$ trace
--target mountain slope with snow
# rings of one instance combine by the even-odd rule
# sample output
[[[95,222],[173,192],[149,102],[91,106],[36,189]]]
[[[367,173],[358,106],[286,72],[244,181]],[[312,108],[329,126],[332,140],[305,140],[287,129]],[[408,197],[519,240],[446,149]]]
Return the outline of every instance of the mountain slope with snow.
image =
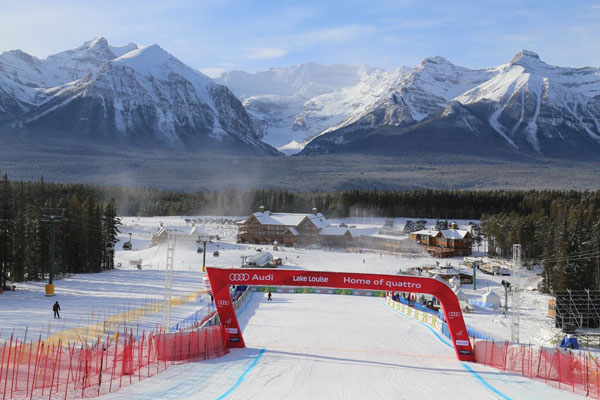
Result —
[[[382,70],[363,66],[341,65],[324,66],[310,63],[281,68],[276,68],[251,74],[239,71],[225,72],[215,81],[228,86],[241,100],[255,122],[262,129],[263,140],[289,154],[302,150],[294,143],[302,143],[322,131],[342,121],[351,115],[362,112],[381,96],[388,86],[392,75]],[[401,74],[407,70],[402,68],[396,74]]]
[[[144,147],[165,146],[193,150],[205,148],[248,151],[261,154],[277,154],[276,150],[261,141],[250,118],[241,103],[225,86],[216,84],[203,74],[189,67],[156,45],[142,47],[132,44],[120,47],[110,46],[104,38],[96,38],[75,49],[56,54],[41,60],[19,51],[2,53],[0,57],[0,128],[5,132],[36,137],[53,136],[84,141],[92,140],[125,142]]]
[[[343,152],[363,152],[393,154],[433,151],[445,153],[451,147],[462,153],[527,155],[581,157],[600,157],[600,68],[565,68],[551,66],[541,61],[536,53],[524,51],[517,54],[510,63],[484,70],[471,70],[453,65],[440,57],[425,60],[418,68],[396,83],[396,88],[388,97],[379,101],[366,113],[354,115],[305,142],[302,154],[317,154]]]

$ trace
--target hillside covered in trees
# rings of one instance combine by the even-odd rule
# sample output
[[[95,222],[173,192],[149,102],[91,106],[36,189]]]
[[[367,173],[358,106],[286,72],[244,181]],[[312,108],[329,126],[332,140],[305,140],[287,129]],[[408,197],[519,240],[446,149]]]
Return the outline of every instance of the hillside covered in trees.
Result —
[[[6,280],[17,281],[42,279],[49,272],[50,222],[46,221],[45,215],[64,212],[64,216],[55,226],[55,270],[56,274],[100,272],[104,268],[113,267],[113,255],[106,247],[106,243],[116,240],[119,222],[114,201],[103,203],[98,199],[98,191],[83,185],[71,185],[47,183],[42,180],[38,182],[11,182],[5,174],[0,183],[0,288],[5,286]]]
[[[243,216],[258,210],[261,205],[278,212],[309,212],[314,206],[330,219],[357,215],[364,216],[457,219],[482,219],[483,234],[488,240],[489,255],[510,259],[513,243],[521,243],[523,251],[525,265],[544,264],[544,288],[549,291],[571,289],[600,289],[600,191],[516,191],[500,190],[490,191],[444,190],[371,191],[354,190],[325,193],[254,189],[188,193],[133,187],[104,187],[84,185],[53,184],[44,182],[10,182],[6,174],[0,184],[0,271],[3,277],[16,281],[41,278],[48,269],[49,224],[41,219],[43,208],[64,208],[66,220],[57,225],[56,246],[57,273],[96,272],[112,265],[112,256],[105,244],[115,239],[119,223],[118,215],[140,216],[205,215]]]

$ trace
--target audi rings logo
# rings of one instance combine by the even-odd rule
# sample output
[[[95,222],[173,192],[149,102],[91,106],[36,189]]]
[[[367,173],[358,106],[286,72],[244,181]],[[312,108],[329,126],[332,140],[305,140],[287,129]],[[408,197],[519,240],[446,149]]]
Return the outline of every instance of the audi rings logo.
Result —
[[[246,281],[250,279],[250,275],[247,273],[233,273],[229,275],[229,279],[232,281]]]
[[[455,317],[460,317],[460,312],[453,311],[449,311],[451,312],[448,312],[448,316],[452,318]]]

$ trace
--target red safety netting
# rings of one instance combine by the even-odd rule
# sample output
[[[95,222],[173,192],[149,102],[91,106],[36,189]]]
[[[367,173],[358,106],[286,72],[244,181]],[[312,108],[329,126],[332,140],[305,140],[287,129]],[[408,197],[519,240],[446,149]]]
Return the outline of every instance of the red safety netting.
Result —
[[[477,341],[474,347],[476,362],[507,371],[518,373],[526,377],[537,380],[541,380],[556,387],[591,397],[600,400],[600,365],[594,357],[584,352],[540,347],[528,345],[511,344],[507,342]]]
[[[221,357],[227,353],[223,331],[219,325],[186,332],[168,333],[152,333],[135,338],[132,333],[123,338],[110,336],[91,345],[87,343],[48,345],[41,340],[24,343],[12,339],[0,346],[0,399],[47,398],[92,398],[111,392],[161,372],[173,364]]]

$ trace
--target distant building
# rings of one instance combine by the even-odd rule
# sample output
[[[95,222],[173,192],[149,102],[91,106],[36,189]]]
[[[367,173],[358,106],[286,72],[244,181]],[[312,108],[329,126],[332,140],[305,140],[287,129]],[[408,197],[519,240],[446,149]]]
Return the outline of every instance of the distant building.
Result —
[[[162,222],[161,222],[158,229],[156,233],[152,234],[152,236],[151,240],[152,246],[156,246],[163,242],[167,241],[168,237],[168,232],[166,228],[164,227]]]
[[[425,248],[432,256],[442,258],[458,256],[467,256],[472,254],[472,235],[468,230],[457,229],[456,224],[451,224],[454,229],[434,230],[422,230],[413,232],[408,235],[410,239],[424,246]]]
[[[319,242],[319,230],[330,225],[325,217],[314,208],[310,214],[287,213],[274,213],[270,211],[265,211],[264,206],[261,206],[258,212],[253,213],[239,226],[237,240],[238,243],[270,244],[276,241],[285,246],[290,246],[296,244],[309,244]]]

